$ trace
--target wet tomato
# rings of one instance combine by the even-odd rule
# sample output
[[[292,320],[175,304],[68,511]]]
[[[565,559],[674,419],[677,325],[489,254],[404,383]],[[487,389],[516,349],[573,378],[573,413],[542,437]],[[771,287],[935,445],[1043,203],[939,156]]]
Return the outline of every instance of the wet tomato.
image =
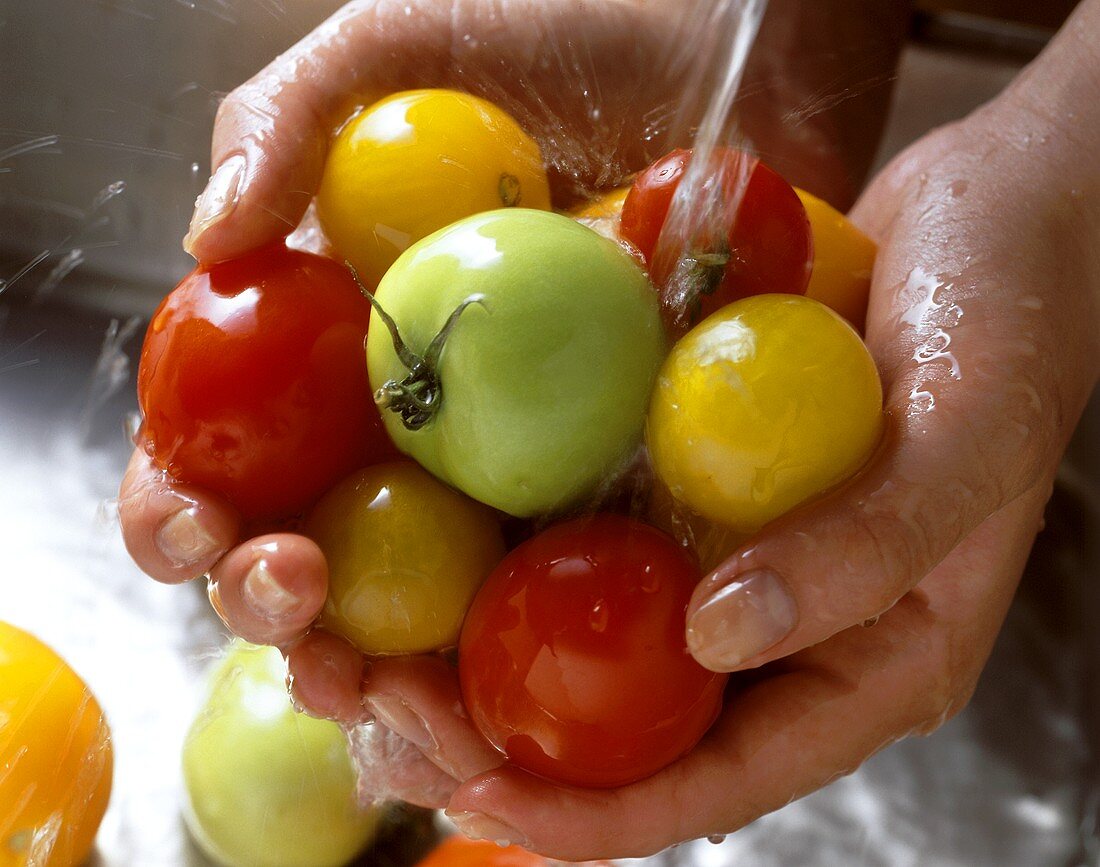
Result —
[[[285,518],[301,512],[336,481],[354,469],[394,454],[371,398],[363,352],[371,308],[345,268],[330,260],[276,245],[236,260],[193,271],[160,303],[147,332],[138,375],[139,400],[144,416],[142,442],[157,464],[178,481],[202,486],[226,496],[248,521]]]
[[[45,867],[72,867],[85,862],[106,809],[112,785],[113,754],[109,730],[99,705],[80,678],[54,651],[24,631],[0,621],[0,866],[19,867],[29,864]]]
[[[181,756],[186,796],[184,818],[199,847],[222,867],[338,867],[347,863],[374,838],[382,817],[382,808],[360,808],[356,798],[356,777],[342,727],[333,721],[316,719],[294,710],[286,693],[286,665],[278,649],[233,642],[227,655],[211,671],[207,700],[188,732]]]
[[[807,297],[820,301],[842,315],[858,330],[862,332],[865,320],[873,268],[877,250],[876,243],[862,233],[847,217],[822,200],[802,190],[795,190],[805,207],[812,228],[814,256],[813,271],[805,293]]]
[[[318,215],[327,236],[369,283],[376,283],[395,260],[409,245],[461,218],[503,207],[550,209],[549,187],[539,147],[507,113],[483,99],[451,90],[429,89],[396,93],[372,105],[350,119],[335,138],[329,153],[317,199]]]
[[[616,787],[647,777],[683,755],[695,745],[718,715],[726,676],[703,669],[686,651],[684,635],[685,610],[700,573],[696,562],[666,534],[639,522],[615,515],[599,515],[556,525],[516,548],[495,570],[476,597],[463,628],[459,649],[459,673],[465,705],[481,733],[517,766],[555,781],[590,787]]]
[[[652,383],[667,348],[656,299],[636,261],[618,245],[561,214],[519,208],[489,212],[462,220],[412,246],[389,270],[378,288],[367,353],[370,378],[386,408],[382,417],[395,444],[439,478],[480,501],[520,518],[572,508],[623,469],[638,450]],[[402,341],[397,345],[380,311],[389,315]]]
[[[655,471],[674,497],[705,518],[746,534],[849,477],[866,462],[879,440],[882,427],[882,390],[874,360],[852,327],[833,311],[810,298],[785,295],[763,295],[737,301],[700,323],[674,346],[660,373],[647,419],[647,441]]]
[[[375,465],[353,474],[328,492],[311,511],[303,530],[322,547],[329,569],[329,591],[321,621],[330,630],[347,638],[367,654],[424,653],[456,645],[464,616],[478,588],[506,553],[499,520],[492,510],[441,483],[413,462],[405,461]]]
[[[662,294],[662,303],[669,319],[689,326],[737,298],[766,293],[804,294],[811,275],[813,256],[813,239],[806,211],[796,192],[782,177],[750,154],[734,149],[722,149],[715,154],[715,170],[727,198],[734,196],[743,183],[743,196],[733,215],[727,232],[713,249],[684,251],[695,263],[685,276],[689,285],[668,285],[678,262],[657,246],[675,193],[692,159],[691,150],[674,150],[639,174],[623,206],[619,233],[640,251],[650,267],[651,278]]]

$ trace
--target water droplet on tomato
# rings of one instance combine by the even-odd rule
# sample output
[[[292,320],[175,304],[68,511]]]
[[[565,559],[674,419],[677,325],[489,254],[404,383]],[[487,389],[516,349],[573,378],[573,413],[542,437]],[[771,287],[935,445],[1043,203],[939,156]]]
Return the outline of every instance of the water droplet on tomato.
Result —
[[[589,620],[589,626],[594,632],[601,633],[605,631],[609,622],[609,611],[605,601],[601,599],[594,604],[590,613]]]

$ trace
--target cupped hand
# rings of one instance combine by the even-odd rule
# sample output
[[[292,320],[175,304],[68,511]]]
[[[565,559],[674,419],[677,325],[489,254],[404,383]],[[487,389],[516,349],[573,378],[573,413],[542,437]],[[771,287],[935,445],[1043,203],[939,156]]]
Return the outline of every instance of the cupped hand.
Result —
[[[504,764],[480,742],[461,708],[453,676],[439,660],[377,662],[361,687],[364,700],[387,730],[418,746],[421,771],[433,774],[433,796],[470,835],[516,842],[564,859],[645,855],[684,839],[729,832],[854,768],[875,751],[910,733],[931,731],[967,702],[995,640],[1039,524],[1057,464],[1098,374],[1097,318],[1100,307],[1100,258],[1089,240],[1098,222],[1079,156],[1064,148],[1024,147],[1042,140],[1042,118],[1009,99],[925,139],[900,156],[871,186],[853,215],[880,242],[866,336],[883,375],[888,432],[879,452],[857,479],[767,527],[700,584],[688,612],[686,640],[699,662],[718,671],[761,670],[733,687],[718,725],[690,755],[648,780],[612,791],[585,791],[544,782]]]
[[[339,638],[309,627],[324,601],[324,558],[308,540],[284,534],[239,543],[239,526],[230,506],[203,492],[168,484],[138,453],[122,490],[122,519],[132,554],[154,577],[174,581],[211,571],[213,602],[235,633],[287,648],[297,699],[314,712],[353,723],[374,716],[381,724],[359,730],[360,753],[376,791],[447,809],[461,829],[474,836],[513,841],[566,860],[645,855],[687,838],[727,833],[856,767],[871,754],[908,733],[930,731],[965,704],[984,665],[1019,578],[1062,452],[1097,377],[1100,283],[1095,180],[1088,177],[1089,148],[1052,133],[1050,118],[1011,93],[967,120],[927,138],[905,152],[873,183],[853,217],[879,244],[866,336],[882,374],[888,423],[883,448],[852,483],[768,526],[700,584],[688,612],[686,641],[698,661],[718,671],[762,670],[734,684],[718,724],[692,753],[652,778],[617,790],[587,791],[546,783],[508,766],[480,739],[462,710],[453,669],[437,658],[366,660]],[[225,167],[243,139],[246,148],[290,141],[301,166],[280,162],[279,153],[240,153],[243,169],[216,220],[199,219],[189,244],[202,260],[214,260],[247,249],[298,220],[316,184],[327,128],[316,106],[333,105],[363,82],[346,69],[328,92],[307,74],[301,90],[278,86],[280,69],[297,68],[293,53],[227,103],[215,139],[215,162]],[[356,29],[354,17],[338,17],[307,59],[335,50],[377,51],[360,43],[390,30]],[[371,73],[389,89],[416,84],[394,68]],[[251,139],[248,123],[276,124]],[[427,57],[444,45],[424,35]]]

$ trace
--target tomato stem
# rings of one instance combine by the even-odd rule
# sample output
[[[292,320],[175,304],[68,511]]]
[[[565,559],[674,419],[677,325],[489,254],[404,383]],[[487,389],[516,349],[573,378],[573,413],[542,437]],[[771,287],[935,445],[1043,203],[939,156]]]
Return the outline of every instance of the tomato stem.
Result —
[[[470,295],[453,311],[421,356],[411,350],[401,336],[397,324],[361,281],[354,267],[345,262],[360,289],[389,331],[396,355],[409,372],[402,380],[388,380],[373,394],[378,407],[400,414],[405,429],[414,431],[423,428],[439,410],[442,400],[442,387],[438,367],[444,344],[464,311],[473,304],[484,306],[485,295],[478,293]]]

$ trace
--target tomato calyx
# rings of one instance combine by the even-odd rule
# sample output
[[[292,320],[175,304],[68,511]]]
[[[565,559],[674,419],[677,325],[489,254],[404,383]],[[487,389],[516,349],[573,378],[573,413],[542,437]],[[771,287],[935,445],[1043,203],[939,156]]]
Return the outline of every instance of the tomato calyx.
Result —
[[[498,194],[504,207],[517,207],[520,203],[522,194],[520,180],[514,175],[506,172],[501,175],[498,184]]]
[[[464,311],[474,303],[485,307],[485,294],[479,293],[471,294],[455,308],[421,356],[415,353],[402,338],[396,323],[361,281],[353,266],[348,262],[346,264],[363,293],[386,327],[391,337],[396,355],[409,372],[402,380],[388,380],[374,392],[375,403],[381,409],[387,409],[400,415],[404,427],[411,431],[419,430],[429,423],[441,406],[443,394],[442,384],[439,372],[439,361],[445,342]]]

